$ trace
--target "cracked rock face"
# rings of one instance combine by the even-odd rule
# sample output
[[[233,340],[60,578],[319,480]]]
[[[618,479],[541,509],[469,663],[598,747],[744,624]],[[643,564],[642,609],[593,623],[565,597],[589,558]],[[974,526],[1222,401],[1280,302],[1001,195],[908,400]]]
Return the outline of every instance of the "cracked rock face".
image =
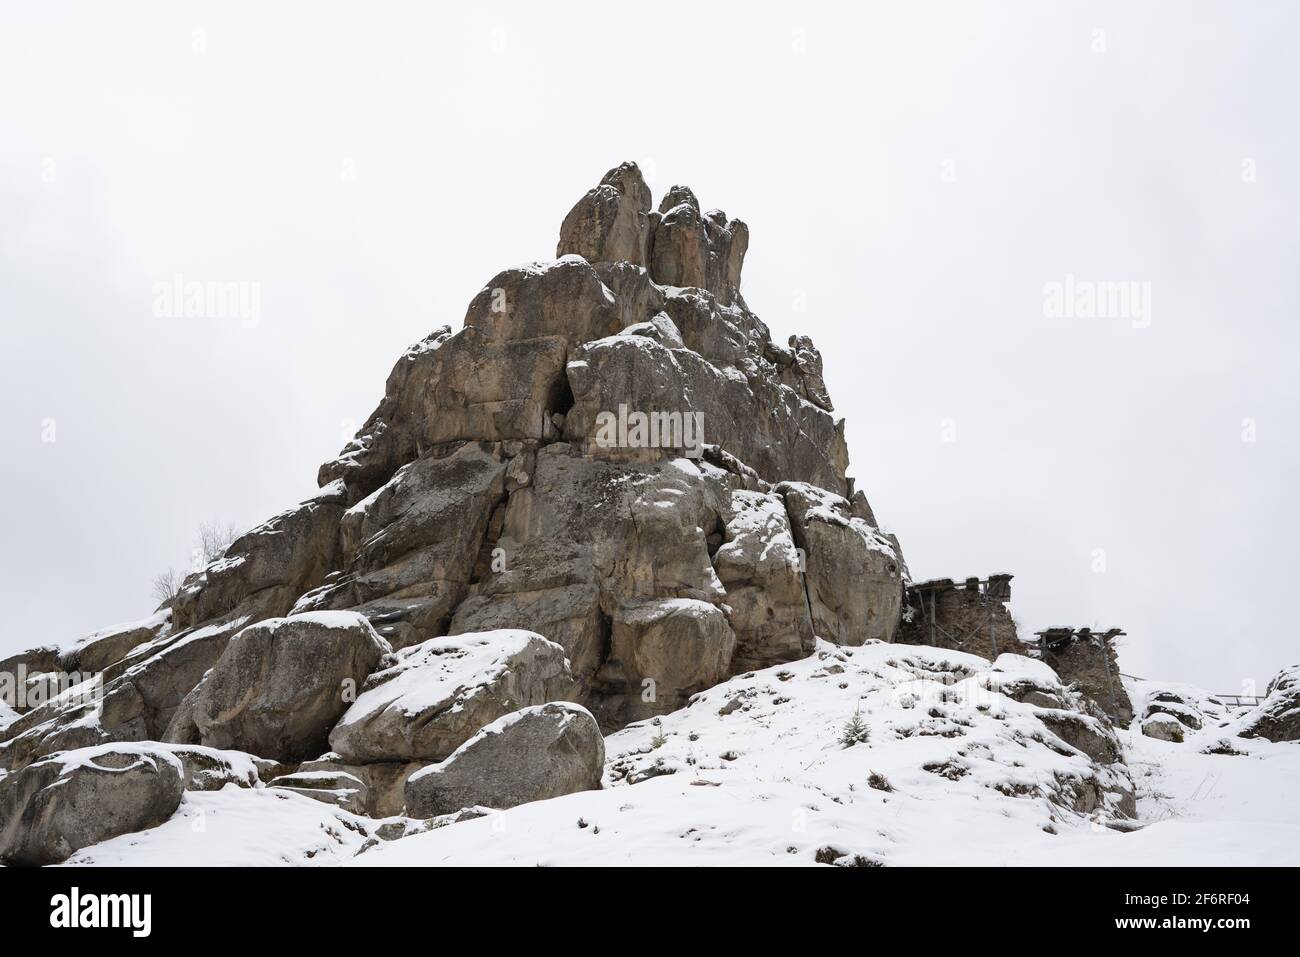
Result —
[[[399,356],[375,410],[351,441],[318,471],[319,493],[239,537],[222,557],[186,578],[176,599],[143,622],[97,633],[67,653],[40,648],[3,663],[38,672],[79,664],[100,676],[103,694],[89,703],[65,697],[0,716],[0,766],[18,772],[57,751],[150,740],[237,751],[309,768],[284,770],[285,786],[392,811],[401,780],[421,763],[439,762],[440,805],[463,799],[494,806],[592,784],[599,732],[674,710],[729,676],[808,656],[817,637],[844,645],[892,639],[900,614],[905,565],[850,478],[843,420],[835,419],[818,349],[799,333],[779,344],[742,296],[742,271],[750,237],[745,223],[704,207],[688,187],[674,185],[657,204],[635,163],[607,173],[563,218],[555,259],[500,271],[469,303],[462,328],[438,327]],[[501,795],[454,786],[453,767],[504,768],[511,741],[530,753],[548,740],[582,757],[556,778],[500,779]],[[521,714],[513,723],[480,741],[479,731]]]
[[[440,764],[417,772],[408,778],[405,787],[407,811],[411,816],[425,818],[476,806],[505,809],[534,801],[600,788],[605,756],[604,740],[594,717],[580,706],[565,702],[555,702],[519,710],[487,725]]]
[[[0,864],[37,866],[60,863],[77,850],[122,834],[153,827],[168,819],[179,805],[183,793],[184,773],[181,761],[161,747],[145,745],[111,745],[63,753],[44,758],[0,780]]]
[[[329,737],[330,748],[348,762],[443,760],[485,725],[518,709],[565,697],[574,685],[562,648],[534,633],[525,631],[498,631],[429,640],[393,655],[367,681],[360,695],[337,723]]]
[[[1272,679],[1267,687],[1265,700],[1244,719],[1242,735],[1248,737],[1262,737],[1272,741],[1300,741],[1300,665],[1293,665],[1284,669]]]
[[[246,627],[231,639],[219,660],[180,706],[165,736],[169,742],[245,750],[261,757],[284,761],[300,761],[324,753],[329,732],[346,709],[350,697],[390,649],[362,615],[352,612],[319,612],[273,619]]]

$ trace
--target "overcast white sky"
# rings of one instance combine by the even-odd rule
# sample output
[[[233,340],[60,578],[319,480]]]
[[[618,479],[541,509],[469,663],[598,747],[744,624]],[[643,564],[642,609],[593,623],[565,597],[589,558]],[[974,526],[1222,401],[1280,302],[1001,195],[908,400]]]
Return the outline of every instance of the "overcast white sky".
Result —
[[[553,255],[560,220],[575,200],[621,159],[638,160],[657,195],[677,181],[752,227],[743,293],[778,338],[807,332],[821,348],[837,412],[846,416],[854,471],[884,525],[899,535],[916,578],[1014,572],[1013,610],[1026,632],[1053,624],[1125,626],[1124,670],[1234,691],[1295,661],[1297,360],[1299,6],[1286,2],[898,3],[884,4],[278,4],[273,11],[242,3],[4,3],[0,34],[0,426],[3,436],[0,655],[147,614],[153,573],[186,562],[198,523],[223,519],[247,528],[312,492],[316,468],[372,409],[399,351],[440,323],[459,327],[468,299],[502,267]],[[261,323],[154,317],[152,286],[174,276],[261,284]],[[1151,323],[1044,316],[1044,284],[1066,278],[1150,283]]]

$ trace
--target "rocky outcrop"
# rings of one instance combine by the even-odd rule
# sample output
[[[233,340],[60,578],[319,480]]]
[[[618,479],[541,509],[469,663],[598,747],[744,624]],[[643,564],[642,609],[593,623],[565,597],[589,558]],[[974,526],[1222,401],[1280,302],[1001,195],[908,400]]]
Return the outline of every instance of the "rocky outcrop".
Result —
[[[580,706],[565,701],[517,710],[485,727],[441,763],[412,774],[405,786],[407,811],[410,816],[428,818],[481,804],[498,810],[600,787],[605,755],[604,741],[594,716]]]
[[[1243,719],[1241,735],[1245,737],[1262,737],[1275,742],[1300,740],[1300,665],[1292,665],[1284,669],[1272,679],[1267,687],[1265,700]]]
[[[600,731],[672,712],[729,676],[806,657],[818,635],[845,646],[894,638],[907,568],[849,477],[844,422],[835,418],[818,348],[802,334],[779,344],[740,294],[749,228],[718,210],[704,211],[689,187],[670,188],[657,207],[636,165],[623,163],[578,201],[561,226],[556,259],[502,270],[472,298],[459,331],[438,327],[398,358],[375,411],[335,458],[321,466],[317,494],[240,536],[216,559],[187,577],[176,597],[149,619],[96,633],[66,652],[41,648],[5,663],[44,678],[76,667],[96,674],[94,685],[0,717],[0,766],[20,773],[58,751],[163,739],[190,790],[273,785],[364,814],[396,815],[410,792],[425,806],[483,804],[499,807],[600,784]]]
[[[624,262],[643,267],[647,265],[650,228],[651,193],[635,163],[624,163],[605,174],[600,183],[575,204],[562,223],[556,253],[557,259],[573,253],[591,262]]]
[[[125,833],[142,830],[163,823],[177,809],[183,793],[184,776],[181,761],[163,749],[152,745],[111,745],[54,754],[0,779],[0,863],[7,865],[45,865],[61,862],[77,850]]]
[[[1004,653],[1029,655],[1033,648],[1019,639],[1015,622],[1006,606],[1010,596],[1010,575],[990,575],[987,579],[969,578],[961,585],[950,579],[936,579],[908,585],[905,593],[903,618],[894,639],[902,643],[924,645],[963,651],[994,660]]]
[[[217,617],[232,614],[245,603],[253,602],[286,613],[296,596],[320,583],[335,562],[339,524],[345,504],[342,485],[329,485],[316,496],[271,519],[235,540],[227,549],[223,557],[186,579],[173,604],[174,627],[179,630]]]
[[[58,663],[60,670],[88,674],[102,672],[123,659],[136,648],[154,641],[170,627],[171,609],[162,609],[148,619],[119,625],[98,631],[82,639],[68,651],[60,655]]]
[[[721,608],[697,599],[682,598],[623,603],[613,614],[610,655],[597,674],[593,702],[603,726],[611,728],[681,708],[690,696],[726,678],[737,639]]]
[[[36,648],[13,655],[0,661],[0,702],[20,714],[32,709],[26,690],[30,678],[57,671],[61,653],[57,646],[49,645]]]
[[[1133,707],[1121,679],[1114,641],[1119,632],[1094,632],[1090,629],[1052,628],[1039,633],[1041,658],[1053,668],[1065,683],[1074,685],[1118,726],[1127,727],[1133,720]]]
[[[383,485],[349,509],[341,519],[343,570],[330,576],[322,586],[303,596],[294,606],[294,614],[327,609],[354,609],[364,615],[396,650],[444,633],[453,610],[465,596],[493,511],[504,495],[507,464],[498,448],[480,443],[465,443],[444,457],[427,456],[403,466]]]
[[[329,735],[330,748],[346,763],[432,761],[444,759],[488,723],[519,708],[565,697],[574,685],[561,647],[529,631],[498,631],[429,640],[394,654],[365,684],[360,695],[342,716]]]
[[[894,542],[854,514],[849,500],[806,483],[786,482],[776,487],[776,492],[784,497],[795,541],[805,555],[807,596],[816,635],[840,645],[860,645],[869,640],[892,641],[901,615],[905,566]]]
[[[1167,742],[1176,743],[1182,743],[1186,733],[1184,725],[1173,716],[1167,714],[1159,713],[1145,719],[1141,725],[1141,731],[1143,735]]]
[[[803,577],[801,560],[782,498],[777,495],[739,489],[731,494],[723,512],[725,539],[713,556],[713,565],[725,590],[737,643],[730,665],[733,674],[801,658],[813,653],[814,633]]]
[[[347,612],[319,612],[261,622],[239,632],[201,683],[188,696],[164,736],[168,742],[196,743],[215,748],[238,748],[266,758],[284,761],[299,761],[322,754],[331,728],[346,709],[366,678],[390,648],[361,615]]]

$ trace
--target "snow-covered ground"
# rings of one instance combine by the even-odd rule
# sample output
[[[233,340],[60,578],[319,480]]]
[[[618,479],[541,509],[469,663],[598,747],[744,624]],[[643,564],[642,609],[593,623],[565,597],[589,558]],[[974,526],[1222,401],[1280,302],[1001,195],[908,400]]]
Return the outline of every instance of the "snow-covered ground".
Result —
[[[820,862],[867,865],[1300,865],[1300,745],[1231,738],[1233,716],[1205,701],[1205,726],[1178,745],[1120,730],[1124,764],[1101,766],[1062,742],[1039,718],[1062,715],[1000,693],[1053,682],[1042,663],[1006,654],[995,663],[957,652],[879,643],[851,649],[820,643],[814,657],[735,678],[696,697],[688,708],[609,736],[605,788],[453,823],[369,820],[299,795],[264,789],[187,794],[178,815],[152,831],[124,836],[74,855],[73,864],[353,864],[362,866],[631,864],[638,865],[808,865]],[[1082,814],[1063,805],[1089,808],[1089,785],[1120,788],[1130,777],[1137,791],[1138,828],[1125,830],[1113,803]],[[844,737],[857,713],[868,740],[845,746]],[[1134,686],[1129,691],[1140,709],[1162,686]],[[1238,754],[1203,754],[1226,736]]]

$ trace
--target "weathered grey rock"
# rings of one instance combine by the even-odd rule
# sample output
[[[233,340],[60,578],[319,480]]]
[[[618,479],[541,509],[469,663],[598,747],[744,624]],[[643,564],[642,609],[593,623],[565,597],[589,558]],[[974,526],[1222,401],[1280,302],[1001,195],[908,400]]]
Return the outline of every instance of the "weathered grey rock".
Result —
[[[613,610],[610,655],[596,675],[593,702],[603,727],[619,727],[627,723],[683,708],[690,695],[722,681],[728,674],[737,639],[723,612],[715,605],[695,599],[662,599],[624,603]]]
[[[1145,710],[1144,719],[1159,714],[1165,714],[1171,716],[1190,730],[1200,730],[1206,722],[1206,716],[1193,704],[1187,702],[1183,696],[1173,692],[1165,691],[1153,695]]]
[[[360,778],[342,769],[319,770],[294,772],[277,777],[269,782],[268,787],[289,791],[324,803],[343,808],[356,814],[365,814],[369,799],[369,788]]]
[[[125,658],[109,667],[103,674],[67,690],[64,694],[29,712],[0,732],[0,767],[17,769],[40,757],[56,752],[112,742],[140,741],[161,738],[171,722],[179,705],[220,657],[232,635],[253,622],[282,612],[289,599],[284,588],[274,588],[253,594],[231,613],[195,628],[166,634],[131,651]]]
[[[900,618],[903,595],[903,565],[892,541],[861,519],[853,517],[847,500],[805,483],[781,483],[775,490],[784,498],[796,543],[805,553],[806,585],[816,635],[840,645],[859,645],[868,640],[892,641]]]
[[[600,787],[605,755],[604,742],[596,721],[586,709],[568,702],[554,702],[519,710],[489,724],[441,763],[412,774],[406,784],[406,805],[409,816],[426,818],[481,804],[498,810]]]
[[[713,556],[714,567],[727,593],[726,602],[731,609],[731,623],[737,643],[730,667],[734,675],[811,655],[815,642],[798,553],[782,499],[776,495],[740,490],[732,493],[724,515],[725,539]]]
[[[353,609],[367,616],[375,628],[395,648],[402,648],[444,633],[452,611],[465,596],[493,511],[505,495],[506,466],[497,447],[467,442],[445,456],[427,456],[401,467],[387,483],[346,511],[341,521],[343,570],[300,599],[292,610],[296,614],[319,610]]]
[[[729,303],[738,295],[744,258],[749,242],[748,226],[737,220],[729,220],[721,210],[713,210],[701,215],[699,201],[687,186],[673,186],[661,200],[658,217],[652,221],[650,273],[658,283],[670,286],[703,288],[716,295],[721,302]]]
[[[1292,665],[1284,669],[1272,679],[1267,687],[1265,700],[1242,721],[1241,737],[1262,737],[1275,742],[1300,740],[1300,665]]]
[[[45,865],[61,862],[77,850],[126,833],[158,826],[175,812],[183,793],[183,764],[164,749],[149,745],[116,744],[55,754],[0,779],[0,863],[7,865]]]
[[[1142,723],[1141,730],[1143,735],[1172,743],[1182,743],[1185,737],[1185,728],[1183,724],[1171,715],[1161,713],[1145,719]]]
[[[331,753],[318,760],[305,762],[298,768],[298,773],[328,772],[347,775],[362,786],[359,795],[350,796],[346,799],[354,811],[375,818],[395,817],[403,813],[405,802],[405,782],[411,774],[427,766],[429,762],[381,762],[362,764],[349,764],[344,762],[339,755]],[[320,789],[320,779],[310,783],[313,789]],[[327,799],[327,803],[339,803],[336,798]],[[343,789],[355,789],[355,784]]]
[[[514,630],[432,639],[395,653],[365,684],[361,694],[342,716],[329,735],[330,748],[346,763],[397,762],[443,760],[485,725],[522,707],[568,696],[574,684],[561,647],[532,632]]]
[[[59,666],[62,671],[89,673],[101,672],[124,658],[134,649],[158,639],[170,626],[171,609],[162,609],[148,619],[118,625],[98,631],[82,639],[70,650],[60,655]]]
[[[230,613],[253,595],[276,588],[287,590],[290,605],[293,597],[319,584],[336,561],[339,523],[345,508],[342,485],[332,485],[325,488],[316,496],[282,513],[236,539],[227,549],[225,555],[185,581],[173,604],[173,628],[179,631]]]
[[[568,348],[564,336],[495,340],[491,329],[468,326],[453,336],[445,326],[409,348],[389,376],[385,397],[354,439],[347,444],[337,458],[322,465],[318,478],[323,485],[340,479],[346,484],[350,502],[365,496],[387,481],[400,466],[449,444],[468,441],[550,440],[556,436],[552,415],[568,406],[568,392],[564,371]]]
[[[556,253],[557,258],[573,253],[591,262],[610,261],[626,261],[641,267],[647,265],[647,249],[650,232],[649,214],[652,200],[651,193],[635,163],[624,163],[606,173],[599,185],[578,201],[563,221]]]
[[[350,699],[390,648],[363,617],[353,612],[318,612],[257,623],[236,634],[210,672],[186,699],[166,733],[166,741],[236,749],[281,761],[300,761],[323,753],[330,729],[347,708]]]
[[[1038,713],[1039,720],[1051,730],[1058,738],[1080,751],[1099,764],[1110,765],[1119,761],[1122,753],[1118,739],[1107,725],[1091,716],[1070,711],[1057,711],[1043,710]]]
[[[603,284],[599,272],[587,261],[577,256],[566,256],[553,262],[532,264],[503,271],[491,280],[471,301],[465,319],[465,329],[474,328],[489,343],[542,338],[561,338],[572,348],[586,341],[614,334],[621,328],[621,314],[615,294]]]
[[[252,788],[265,783],[287,772],[288,768],[284,764],[242,752],[209,748],[198,745],[158,744],[158,748],[165,750],[181,761],[183,768],[184,790],[201,792],[218,791],[228,785],[244,788]]]
[[[684,443],[662,440],[658,448],[603,447],[597,442],[601,412],[616,413],[622,405],[632,412],[702,416],[703,442],[727,450],[768,481],[799,480],[838,492],[848,492],[844,474],[848,459],[841,425],[830,414],[775,381],[726,373],[690,350],[670,350],[645,336],[614,336],[584,344],[566,367],[574,404],[565,419],[565,437],[596,457],[647,461],[689,453]]]
[[[1088,633],[1088,637],[1080,637],[1043,650],[1043,660],[1057,672],[1063,683],[1074,685],[1118,726],[1127,727],[1132,723],[1134,716],[1133,708],[1120,676],[1118,659],[1113,642],[1102,634]]]
[[[794,357],[794,362],[791,368],[797,375],[799,392],[807,399],[828,412],[833,411],[833,405],[823,378],[823,364],[821,355],[808,336],[792,335],[789,340],[789,345]]]
[[[32,706],[24,690],[32,676],[53,672],[59,669],[60,651],[57,646],[50,645],[23,651],[0,661],[0,701],[20,714],[30,710]]]
[[[708,536],[716,532],[725,486],[702,467],[682,459],[646,467],[587,459],[568,445],[553,444],[538,450],[530,484],[511,493],[497,545],[502,562],[487,571],[452,619],[451,633],[506,627],[530,629],[563,646],[578,684],[575,696],[580,699],[607,651],[611,611],[619,602],[652,598],[685,597],[720,603],[726,595],[710,563]]]
[[[673,321],[666,313],[661,311],[653,316],[649,320],[625,327],[621,333],[625,335],[640,335],[651,339],[669,349],[676,349],[685,348],[685,344],[681,335]]]

